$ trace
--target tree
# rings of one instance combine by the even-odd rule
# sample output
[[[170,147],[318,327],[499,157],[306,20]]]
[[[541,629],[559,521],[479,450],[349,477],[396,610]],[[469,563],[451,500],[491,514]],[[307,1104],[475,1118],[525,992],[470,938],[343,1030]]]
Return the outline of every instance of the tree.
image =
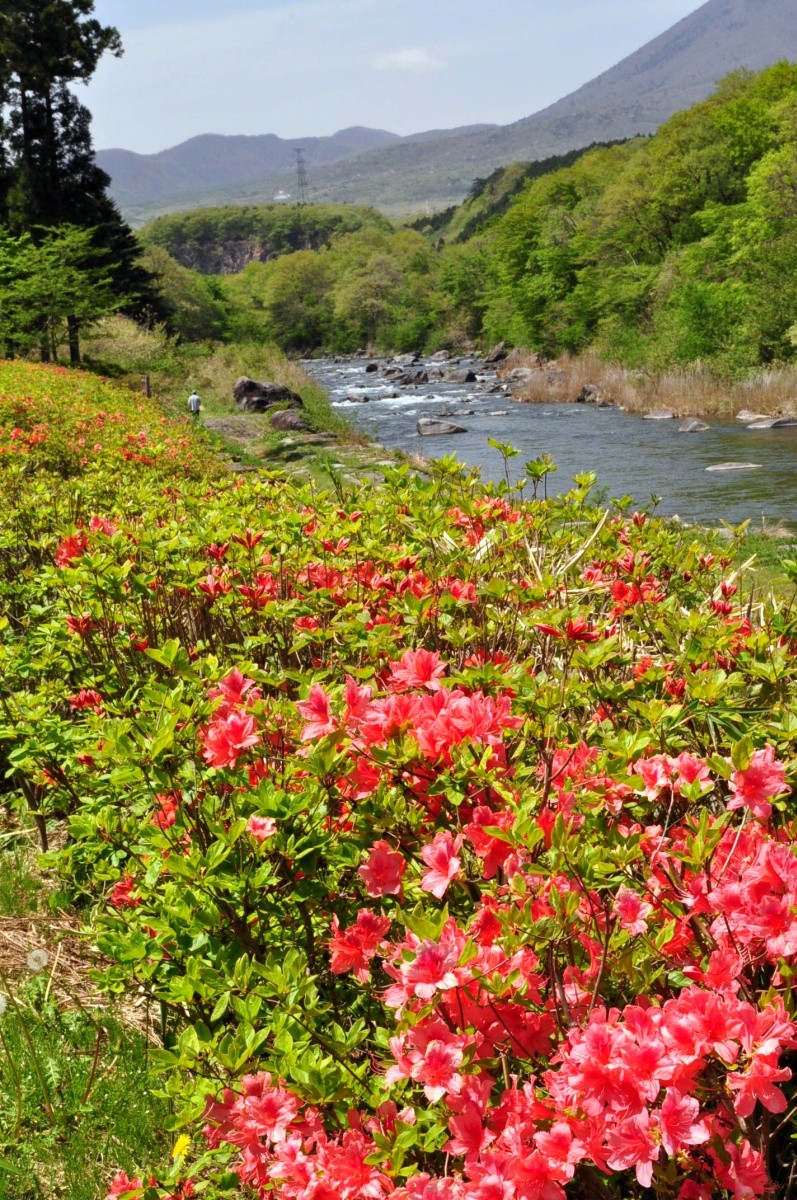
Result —
[[[160,311],[151,278],[138,262],[140,248],[106,191],[111,179],[96,165],[90,131],[90,114],[71,90],[74,84],[89,81],[104,53],[122,54],[118,31],[92,18],[95,0],[4,0],[0,16],[0,218],[14,235],[27,233],[36,241],[46,238],[44,231],[68,224],[93,230],[89,248],[106,250],[111,286],[131,312]],[[72,361],[80,361],[77,317],[68,323]]]
[[[109,269],[105,263],[106,253],[92,246],[93,231],[72,226],[61,226],[36,242],[27,232],[17,236],[0,229],[0,337],[11,352],[26,352],[39,347],[46,357],[57,361],[59,346],[74,333],[122,305],[123,299],[115,297]]]

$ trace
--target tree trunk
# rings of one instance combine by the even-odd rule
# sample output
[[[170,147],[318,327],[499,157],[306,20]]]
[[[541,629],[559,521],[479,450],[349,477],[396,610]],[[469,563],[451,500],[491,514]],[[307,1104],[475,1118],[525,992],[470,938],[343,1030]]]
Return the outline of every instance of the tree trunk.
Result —
[[[81,356],[79,336],[79,322],[76,317],[71,316],[67,318],[70,361],[73,365],[79,365],[81,362]]]

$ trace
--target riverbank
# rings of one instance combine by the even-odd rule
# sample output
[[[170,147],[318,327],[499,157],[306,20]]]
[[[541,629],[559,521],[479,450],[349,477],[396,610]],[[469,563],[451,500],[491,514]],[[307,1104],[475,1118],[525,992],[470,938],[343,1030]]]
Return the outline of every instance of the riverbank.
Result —
[[[500,366],[499,375],[512,381],[512,399],[525,403],[546,404],[575,402],[584,397],[640,415],[666,410],[678,417],[714,418],[734,418],[741,410],[768,416],[797,416],[797,366],[781,365],[758,369],[743,381],[727,381],[699,364],[657,372],[645,369],[632,370],[617,363],[606,362],[593,352],[578,356],[563,355],[552,361],[544,361],[534,352],[516,348]]]

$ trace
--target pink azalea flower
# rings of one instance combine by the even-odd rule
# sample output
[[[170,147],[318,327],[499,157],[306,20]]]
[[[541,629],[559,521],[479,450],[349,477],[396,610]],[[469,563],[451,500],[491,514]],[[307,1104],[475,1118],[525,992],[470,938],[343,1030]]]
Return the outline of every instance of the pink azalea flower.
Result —
[[[747,807],[758,819],[765,820],[770,816],[772,810],[771,799],[788,791],[785,779],[785,766],[776,760],[774,748],[769,745],[762,750],[755,751],[747,769],[734,772],[729,787],[733,795],[726,807],[731,810]]]
[[[276,821],[272,818],[268,818],[256,815],[250,817],[247,827],[247,831],[257,840],[261,842],[265,841],[270,838],[276,833],[277,827]]]
[[[353,973],[358,982],[365,983],[369,977],[369,961],[377,954],[378,948],[390,928],[391,922],[390,918],[378,916],[363,908],[358,914],[355,924],[341,931],[337,915],[332,918],[332,936],[328,944],[331,955],[331,968],[334,974]]]
[[[358,873],[365,883],[369,895],[373,897],[394,894],[400,894],[402,877],[406,869],[406,864],[401,854],[396,851],[385,841],[379,840],[373,844],[367,862],[359,866]]]
[[[139,1177],[129,1178],[125,1171],[120,1171],[115,1176],[111,1184],[110,1190],[106,1196],[106,1200],[136,1200],[141,1195],[144,1185]]]
[[[635,1166],[636,1178],[641,1186],[648,1188],[652,1185],[653,1165],[659,1157],[660,1147],[653,1138],[647,1109],[634,1116],[620,1122],[608,1131],[607,1138],[609,1153],[607,1160],[609,1166],[614,1170],[625,1170]]]
[[[676,1089],[667,1089],[665,1100],[662,1104],[659,1117],[662,1144],[667,1154],[673,1156],[686,1146],[698,1145],[707,1141],[710,1135],[705,1123],[697,1120],[700,1111],[699,1102],[693,1097],[684,1095]]]
[[[218,685],[209,691],[208,695],[210,699],[223,698],[229,705],[240,706],[247,700],[253,700],[259,697],[260,693],[256,691],[253,695],[247,697],[247,693],[256,686],[254,681],[244,676],[236,667],[227,676],[220,680]]]
[[[301,737],[302,741],[306,741],[325,736],[337,729],[337,723],[331,715],[329,698],[320,684],[314,684],[311,688],[307,701],[296,703],[299,714],[308,722],[302,731]]]
[[[424,688],[430,691],[438,691],[441,687],[439,680],[446,670],[446,666],[438,652],[430,652],[422,648],[415,651],[408,650],[399,661],[390,664],[391,677],[389,682],[397,690],[413,688]]]
[[[438,899],[442,899],[450,883],[460,873],[460,860],[456,855],[460,848],[463,840],[461,835],[454,841],[450,832],[446,831],[437,834],[433,841],[422,848],[421,857],[429,869],[424,873],[421,884],[422,890],[429,892]]]
[[[463,1078],[456,1072],[463,1059],[463,1051],[460,1046],[451,1041],[432,1040],[426,1046],[411,1069],[410,1075],[412,1079],[423,1084],[426,1098],[434,1104],[447,1094],[457,1094],[462,1090]]]
[[[255,721],[252,715],[233,710],[225,716],[216,717],[204,732],[202,756],[210,766],[217,768],[234,767],[241,752],[259,743],[259,736],[255,730]]]
[[[736,1093],[734,1108],[738,1116],[745,1118],[752,1115],[758,1100],[768,1112],[778,1113],[785,1111],[787,1103],[784,1093],[774,1084],[789,1080],[793,1074],[789,1068],[778,1069],[776,1063],[770,1061],[762,1055],[757,1055],[744,1073],[729,1075],[727,1082],[732,1091]]]
[[[615,899],[614,910],[621,928],[632,934],[644,934],[647,929],[647,919],[653,911],[652,905],[642,900],[636,892],[621,884]]]

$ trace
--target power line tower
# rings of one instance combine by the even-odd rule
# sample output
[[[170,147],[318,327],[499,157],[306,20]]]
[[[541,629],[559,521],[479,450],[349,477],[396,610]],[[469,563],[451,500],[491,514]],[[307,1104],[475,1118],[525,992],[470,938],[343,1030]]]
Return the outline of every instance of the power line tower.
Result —
[[[306,206],[309,202],[309,191],[307,171],[305,159],[305,151],[298,147],[295,152],[296,154],[297,178],[297,206],[301,207]]]

